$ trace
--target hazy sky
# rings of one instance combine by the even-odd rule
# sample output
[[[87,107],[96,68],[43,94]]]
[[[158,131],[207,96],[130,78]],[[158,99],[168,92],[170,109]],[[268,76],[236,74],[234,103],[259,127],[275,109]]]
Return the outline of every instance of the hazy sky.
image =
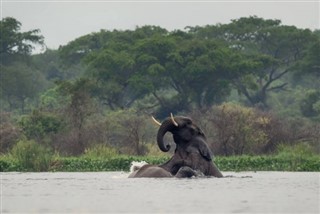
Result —
[[[160,26],[169,30],[178,29],[182,29],[187,26],[191,26],[224,23],[229,23],[231,19],[236,19],[255,15],[259,17],[271,19],[280,19],[284,25],[294,25],[300,28],[309,28],[313,30],[320,28],[319,19],[319,0],[311,1],[306,0],[302,1],[276,1],[267,0],[245,1],[236,0],[206,1],[163,1],[159,0],[139,1],[114,1],[100,0],[96,1],[56,0],[28,0],[1,0],[1,18],[10,16],[15,18],[22,23],[22,31],[27,31],[33,29],[40,29],[42,34],[45,38],[46,45],[50,48],[56,49],[60,45],[64,45],[80,36],[93,32],[97,32],[101,29],[111,30],[116,29],[122,30],[127,29],[135,29],[136,26],[151,25],[155,25]]]

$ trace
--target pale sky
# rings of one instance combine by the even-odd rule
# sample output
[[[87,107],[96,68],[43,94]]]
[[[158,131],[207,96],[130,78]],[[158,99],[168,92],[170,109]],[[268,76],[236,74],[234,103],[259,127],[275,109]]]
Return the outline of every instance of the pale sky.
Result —
[[[1,18],[10,16],[15,18],[22,23],[22,31],[26,31],[34,29],[40,29],[42,34],[45,38],[45,42],[48,47],[52,49],[56,49],[61,45],[65,45],[69,42],[81,36],[94,32],[99,32],[101,29],[110,30],[116,29],[121,30],[129,29],[134,30],[136,26],[150,25],[154,25],[162,27],[168,30],[183,29],[187,26],[196,26],[213,25],[219,23],[229,23],[231,19],[236,19],[255,15],[267,19],[280,19],[284,25],[294,25],[299,28],[320,29],[319,4],[320,0],[308,1],[309,0],[299,1],[298,0],[292,1],[251,0],[242,1],[238,0],[204,1],[168,1],[156,0],[142,1],[124,1],[120,0],[116,1],[100,0],[95,1],[73,0],[19,0],[0,0],[1,12]]]

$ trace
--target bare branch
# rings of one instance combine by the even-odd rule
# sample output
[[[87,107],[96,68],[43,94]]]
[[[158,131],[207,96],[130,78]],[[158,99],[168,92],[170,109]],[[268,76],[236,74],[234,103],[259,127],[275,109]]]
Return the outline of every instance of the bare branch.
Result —
[[[268,90],[267,88],[267,91],[278,90],[283,90],[284,88],[288,83],[283,83],[283,84],[269,88]]]

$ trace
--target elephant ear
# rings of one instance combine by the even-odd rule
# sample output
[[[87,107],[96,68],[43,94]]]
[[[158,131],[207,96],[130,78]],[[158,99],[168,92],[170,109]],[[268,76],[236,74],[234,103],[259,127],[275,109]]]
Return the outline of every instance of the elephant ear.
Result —
[[[200,153],[206,160],[211,161],[212,161],[213,154],[211,150],[205,142],[201,141],[200,140],[198,147]]]
[[[203,139],[201,138],[199,139],[198,137],[198,140],[194,141],[192,145],[187,148],[186,151],[189,153],[195,152],[200,153],[201,156],[205,159],[209,161],[212,161],[213,154],[211,150]]]
[[[198,127],[197,128],[198,135],[202,136],[205,140],[206,138],[206,137],[203,131]]]

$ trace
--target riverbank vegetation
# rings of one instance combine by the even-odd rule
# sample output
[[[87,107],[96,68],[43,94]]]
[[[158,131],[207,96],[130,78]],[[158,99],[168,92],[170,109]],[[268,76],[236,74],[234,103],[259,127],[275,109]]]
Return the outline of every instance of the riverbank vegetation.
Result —
[[[39,54],[32,54],[33,47],[46,44],[38,29],[21,33],[21,23],[13,17],[2,18],[0,25],[1,31],[0,70],[1,74],[0,97],[0,153],[1,171],[68,171],[127,170],[132,160],[145,160],[155,163],[165,162],[170,154],[163,154],[156,146],[155,139],[157,128],[150,119],[152,115],[161,120],[171,114],[189,116],[202,128],[207,137],[209,146],[216,156],[216,162],[222,170],[276,170],[319,171],[320,137],[320,31],[282,25],[280,20],[267,20],[253,16],[233,20],[229,23],[203,26],[189,26],[182,30],[169,31],[158,26],[144,26],[131,30],[103,30],[79,37],[56,50],[48,49]]]
[[[137,156],[119,155],[109,151],[103,155],[96,156],[96,154],[83,155],[79,157],[61,157],[58,155],[54,155],[47,151],[29,145],[28,148],[24,147],[25,154],[21,154],[22,151],[4,156],[0,156],[0,172],[7,172],[12,171],[31,172],[48,171],[53,172],[57,171],[76,172],[116,171],[129,171],[130,166],[132,161],[145,161],[151,164],[160,164],[170,159],[169,156],[165,155],[157,156]],[[293,147],[282,147],[277,154],[271,155],[267,155],[251,156],[247,155],[237,156],[231,156],[227,157],[221,156],[216,157],[214,161],[222,171],[316,171],[320,172],[320,157],[312,152],[306,145],[301,144]],[[33,150],[33,154],[30,150]]]

